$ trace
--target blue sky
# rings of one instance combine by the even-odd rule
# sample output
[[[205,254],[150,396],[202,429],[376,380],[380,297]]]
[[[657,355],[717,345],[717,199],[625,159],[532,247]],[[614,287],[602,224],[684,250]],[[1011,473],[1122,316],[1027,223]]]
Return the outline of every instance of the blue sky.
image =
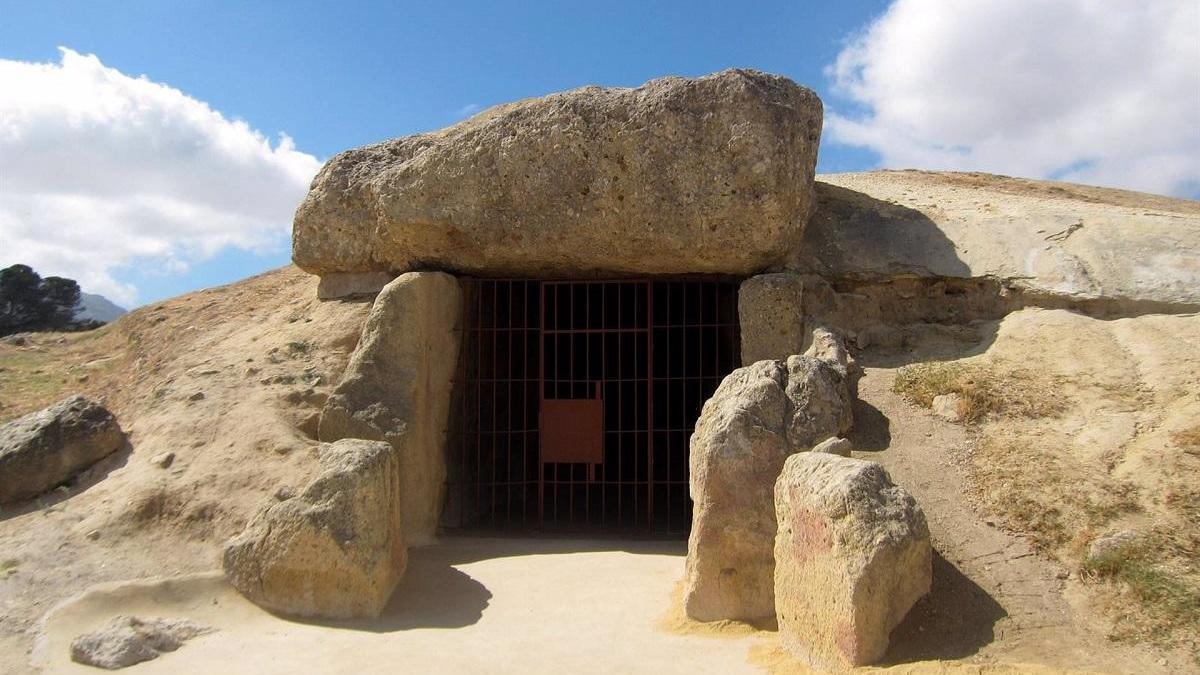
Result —
[[[8,2],[0,26],[0,56],[29,61],[56,61],[58,45],[99,56],[107,66],[171,85],[267,133],[285,131],[305,150],[323,159],[340,150],[391,137],[439,128],[456,121],[466,105],[486,106],[589,84],[633,86],[662,75],[700,75],[730,67],[751,67],[784,74],[827,95],[824,67],[834,60],[846,36],[886,8],[886,2],[878,1],[762,3],[753,8],[731,2],[457,2],[404,3],[400,2]],[[829,170],[861,168],[864,159],[831,152]]]
[[[1060,68],[1062,81],[1080,81],[1082,64],[1067,56],[1034,54],[1012,72],[993,72],[994,59],[959,67],[962,51],[1006,50],[1031,33],[1047,43],[1091,42],[1097,31],[1121,31],[1138,16],[1121,16],[1077,34],[1014,12],[1001,0],[979,0],[970,11],[944,12],[932,0],[743,3],[715,2],[498,3],[294,2],[0,2],[0,61],[66,65],[60,46],[99,60],[90,66],[172,87],[231,121],[240,120],[269,140],[263,191],[302,175],[335,152],[362,144],[449,125],[477,108],[588,84],[632,86],[662,75],[699,75],[730,67],[750,67],[783,74],[816,90],[827,104],[827,122],[818,171],[858,171],[884,165],[971,168],[1171,192],[1194,198],[1200,194],[1200,173],[1186,158],[1171,157],[1180,168],[1163,177],[1165,159],[1131,177],[1107,171],[1109,158],[1085,145],[1051,156],[1014,146],[1054,132],[1053,121],[1077,118],[1055,94],[1055,80],[1029,92],[1020,69]],[[287,263],[286,227],[296,190],[290,186],[274,211],[249,213],[168,187],[171,197],[190,206],[171,213],[216,213],[227,229],[207,235],[200,215],[159,230],[142,228],[129,237],[138,242],[107,258],[102,269],[76,272],[85,285],[133,305],[236,279]],[[1017,81],[996,89],[1042,117],[1005,116],[1024,125],[971,126],[978,111],[942,120],[921,110],[942,110],[940,83],[961,81],[964,88],[993,77]],[[49,207],[44,196],[70,191],[71,187],[33,185],[0,225],[15,243]],[[170,176],[169,159],[152,155],[162,137],[140,141],[124,127],[116,137],[141,146],[145,159],[138,175]],[[20,250],[51,268],[85,264],[33,241]],[[105,241],[82,232],[53,245],[97,250]],[[1171,28],[1151,16],[1141,34],[1117,35],[1116,40],[1139,40]],[[971,90],[970,102],[981,110],[994,110],[1005,103]],[[1186,137],[1161,139],[1159,146],[1190,148],[1197,138],[1179,130]],[[955,40],[931,39],[923,21],[955,33]],[[1064,0],[1058,6],[1088,19],[1087,2]],[[1185,69],[1191,56],[1183,34],[1181,51],[1167,55]],[[1185,74],[1175,76],[1186,97],[1194,82]],[[1129,50],[1115,43],[1111,55],[1129,60]],[[290,138],[297,152],[279,146],[280,133]],[[1173,119],[1194,114],[1186,101]],[[126,154],[116,141],[102,152]],[[251,238],[238,235],[267,221]],[[189,231],[188,239],[172,239],[174,230]],[[141,213],[123,204],[112,213]],[[117,220],[110,241],[124,236]],[[0,164],[0,170],[16,172],[23,166]],[[121,162],[114,159],[109,171],[121,174]],[[74,144],[96,137],[94,128]],[[45,115],[64,115],[62,105]],[[1187,1],[1178,10],[1190,18]]]

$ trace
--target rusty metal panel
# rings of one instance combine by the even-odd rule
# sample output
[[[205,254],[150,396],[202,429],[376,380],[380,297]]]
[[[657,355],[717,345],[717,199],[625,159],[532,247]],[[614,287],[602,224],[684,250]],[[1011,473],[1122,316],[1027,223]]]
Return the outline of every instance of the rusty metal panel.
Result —
[[[588,399],[542,399],[541,404],[541,463],[577,463],[598,464],[603,462],[604,448],[603,403],[600,398]]]

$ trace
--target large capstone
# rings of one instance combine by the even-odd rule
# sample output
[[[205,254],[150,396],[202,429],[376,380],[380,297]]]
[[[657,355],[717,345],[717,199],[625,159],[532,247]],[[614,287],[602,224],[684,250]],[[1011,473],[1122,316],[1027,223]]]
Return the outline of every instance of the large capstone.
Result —
[[[773,492],[779,531],[775,540],[775,600],[781,643],[792,654],[820,672],[839,672],[849,667],[874,663],[886,653],[890,634],[917,600],[931,590],[932,554],[926,517],[909,493],[894,484],[880,464],[823,453],[806,453],[788,458]]]
[[[126,439],[114,416],[101,404],[81,395],[76,395],[47,408],[0,426],[0,504],[18,501],[36,496],[54,487],[124,446]]]
[[[385,442],[348,439],[319,446],[320,473],[299,495],[268,506],[254,518],[243,533],[226,545],[223,561],[225,574],[235,588],[259,605],[286,615],[335,619],[379,616],[406,569],[407,553],[399,518],[399,465],[397,449]]]
[[[792,453],[805,452],[826,439],[843,436],[852,425],[851,400],[846,369],[834,361],[799,355],[783,361],[761,361],[731,372],[704,406],[690,442],[690,493],[694,503],[684,586],[684,609],[688,616],[699,621],[764,619],[774,615],[773,549],[776,530],[773,488],[785,461]]]
[[[444,499],[446,477],[445,442],[453,377],[457,362],[463,294],[456,279],[448,274],[435,272],[407,273],[388,283],[377,296],[342,379],[326,403],[319,422],[318,437],[327,442],[348,438],[386,441],[398,449],[400,498],[397,506],[409,545],[428,544],[433,538]]]
[[[304,270],[317,274],[438,269],[466,273],[535,276],[592,273],[752,273],[782,261],[799,243],[810,210],[816,157],[822,122],[822,104],[813,92],[779,76],[748,70],[729,70],[697,79],[668,77],[632,89],[589,87],[499,106],[440,131],[401,138],[337,154],[320,171],[294,219],[293,260]]]

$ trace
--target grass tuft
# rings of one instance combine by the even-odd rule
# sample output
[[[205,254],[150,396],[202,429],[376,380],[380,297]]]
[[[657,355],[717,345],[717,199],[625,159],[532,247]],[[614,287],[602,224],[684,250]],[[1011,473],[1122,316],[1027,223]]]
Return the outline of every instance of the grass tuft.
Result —
[[[292,341],[287,343],[288,352],[293,355],[307,354],[312,349],[313,345],[310,341],[303,340],[301,341]]]
[[[924,363],[907,366],[898,370],[892,390],[919,405],[930,407],[936,396],[953,393],[960,395],[960,413],[967,424],[975,424],[990,418],[1007,417],[1040,418],[1057,416],[1066,410],[1066,403],[1055,381],[1049,377],[1025,370],[1007,370],[1001,375],[998,370],[977,364],[943,363]]]
[[[1127,640],[1149,640],[1166,644],[1169,636],[1181,630],[1194,633],[1200,630],[1200,593],[1194,579],[1188,580],[1188,572],[1171,568],[1162,562],[1169,544],[1162,536],[1156,535],[1145,540],[1132,542],[1103,556],[1086,558],[1080,570],[1084,578],[1113,585],[1118,601],[1114,603],[1119,614],[1114,637]],[[1120,602],[1120,598],[1129,597],[1137,601],[1135,605]],[[1200,651],[1193,654],[1200,660]]]

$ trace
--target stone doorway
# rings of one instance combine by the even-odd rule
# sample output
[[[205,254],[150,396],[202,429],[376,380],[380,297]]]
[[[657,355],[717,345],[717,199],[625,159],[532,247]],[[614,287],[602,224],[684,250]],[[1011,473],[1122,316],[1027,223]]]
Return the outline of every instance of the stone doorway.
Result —
[[[444,529],[686,535],[691,525],[691,503],[688,493],[688,450],[690,435],[703,405],[726,374],[741,364],[736,280],[720,278],[664,278],[604,280],[467,279],[461,279],[464,292],[463,338],[449,434],[447,507],[443,519]]]

